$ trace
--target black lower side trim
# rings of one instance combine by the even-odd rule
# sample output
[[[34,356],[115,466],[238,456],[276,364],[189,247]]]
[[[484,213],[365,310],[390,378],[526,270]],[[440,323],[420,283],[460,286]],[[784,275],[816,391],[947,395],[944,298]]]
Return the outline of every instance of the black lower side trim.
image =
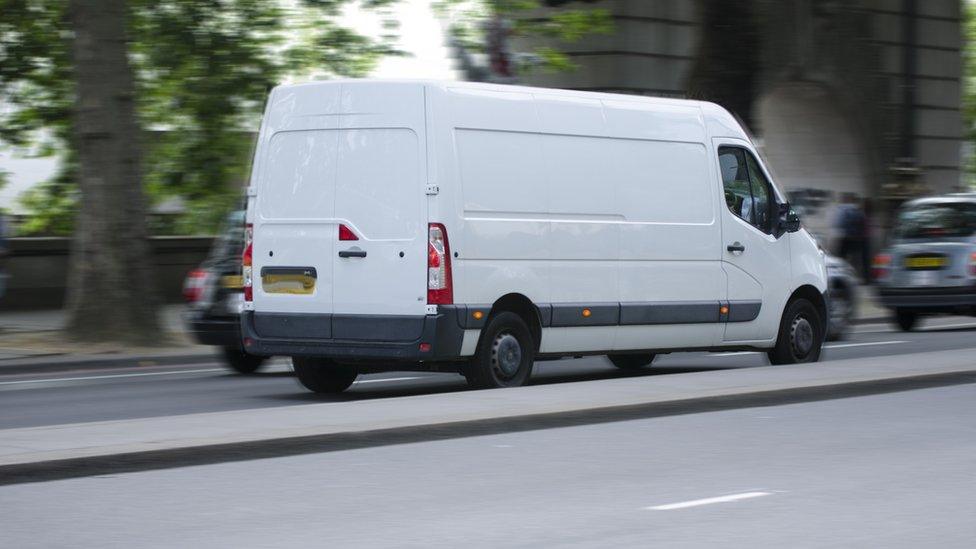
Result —
[[[728,322],[746,322],[754,320],[758,317],[762,305],[762,301],[730,301],[728,304],[729,308],[728,317]]]
[[[613,303],[560,303],[539,305],[543,327],[578,327],[593,326],[687,324],[733,322],[746,322],[754,320],[758,317],[762,305],[762,301],[671,301],[669,302],[635,302]]]
[[[712,323],[721,322],[721,303],[714,301],[705,301],[703,302],[671,302],[649,303],[620,303],[620,325],[669,324]]]

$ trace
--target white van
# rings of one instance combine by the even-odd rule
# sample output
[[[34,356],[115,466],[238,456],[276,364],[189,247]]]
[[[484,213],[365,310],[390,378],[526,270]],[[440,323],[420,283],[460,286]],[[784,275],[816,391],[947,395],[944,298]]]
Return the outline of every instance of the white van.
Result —
[[[824,257],[774,185],[745,132],[730,114],[713,103],[470,83],[349,80],[280,86],[272,91],[261,128],[248,194],[244,261],[245,299],[241,336],[250,355],[291,355],[298,378],[310,391],[342,392],[364,371],[421,369],[460,372],[478,388],[524,385],[536,359],[606,354],[616,366],[629,369],[650,365],[656,354],[690,350],[765,350],[775,364],[817,361],[826,329],[826,277]]]

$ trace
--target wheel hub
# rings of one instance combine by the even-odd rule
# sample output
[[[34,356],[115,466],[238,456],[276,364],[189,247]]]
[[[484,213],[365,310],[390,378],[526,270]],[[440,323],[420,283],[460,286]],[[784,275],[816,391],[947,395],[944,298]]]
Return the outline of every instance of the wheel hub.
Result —
[[[795,357],[802,358],[808,355],[812,350],[814,343],[814,332],[813,327],[807,318],[803,316],[797,316],[793,321],[791,325],[790,336],[791,347]]]
[[[513,376],[518,372],[522,357],[522,353],[521,346],[518,340],[514,335],[508,333],[504,333],[497,336],[493,343],[491,363],[493,368],[504,377],[509,378]]]

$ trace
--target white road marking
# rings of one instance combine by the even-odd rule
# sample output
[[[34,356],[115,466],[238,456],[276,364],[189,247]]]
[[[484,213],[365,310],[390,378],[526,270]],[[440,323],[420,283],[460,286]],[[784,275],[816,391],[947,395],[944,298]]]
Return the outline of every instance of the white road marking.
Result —
[[[210,369],[201,369],[160,372],[146,372],[123,374],[102,375],[61,378],[52,378],[10,381],[0,382],[0,386],[5,385],[11,385],[66,382],[93,380],[125,378],[172,375],[201,373],[230,372],[225,368],[212,368]],[[355,382],[356,384],[421,379],[418,375],[417,377],[404,377],[377,379],[369,379],[359,380]]]
[[[847,348],[852,347],[873,346],[908,343],[907,341],[899,340],[895,340],[893,341],[865,342],[857,343],[835,344],[826,344],[822,347],[826,349]],[[755,354],[760,354],[760,351],[741,351],[737,352],[716,353],[709,355],[713,357],[718,357],[737,356]]]
[[[63,378],[54,378],[25,380],[0,382],[0,385],[27,384],[32,383],[43,383],[64,382],[90,380],[121,378],[172,375],[194,373],[226,372],[227,368],[215,368],[213,369],[207,369],[187,370],[163,372],[149,372],[125,374],[121,374],[90,376]]]
[[[862,334],[875,333],[898,333],[902,330],[892,327],[890,323],[878,324],[872,324],[859,325],[858,329],[853,329],[852,333]],[[922,326],[915,329],[915,331],[928,331],[953,328],[976,328],[976,323],[970,322],[964,322],[962,323],[940,324],[931,324]],[[872,329],[875,327],[881,327],[885,329]],[[873,328],[871,329],[863,329],[865,328]]]
[[[942,324],[934,325],[924,325],[919,329],[923,331],[930,330],[934,330],[950,328],[976,328],[976,323],[967,322],[965,323]]]
[[[824,346],[824,348],[845,348],[865,346],[874,346],[881,345],[898,344],[907,343],[907,341],[897,340],[891,341],[869,342],[858,343],[836,344],[829,344]]]
[[[409,380],[422,379],[422,376],[416,376],[412,377],[400,377],[390,378],[374,379],[370,379],[358,380],[354,382],[355,384],[376,383],[380,382],[401,381]]]
[[[713,504],[734,502],[743,500],[772,495],[773,492],[757,491],[700,499],[648,507],[643,510],[650,510],[661,511],[674,510]]]

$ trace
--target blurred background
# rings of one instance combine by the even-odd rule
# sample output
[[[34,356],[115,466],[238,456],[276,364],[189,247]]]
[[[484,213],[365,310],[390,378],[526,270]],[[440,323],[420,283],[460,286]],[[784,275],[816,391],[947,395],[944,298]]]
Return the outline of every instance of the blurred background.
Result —
[[[973,79],[976,69],[971,56],[974,5],[961,0],[655,0],[439,0],[112,1],[97,8],[71,0],[0,0],[0,207],[2,211],[4,294],[0,300],[1,328],[24,331],[32,325],[90,342],[117,341],[132,345],[158,345],[160,333],[180,330],[165,306],[180,301],[187,274],[205,260],[229,215],[238,209],[265,97],[275,83],[341,77],[460,79],[715,101],[730,110],[750,128],[778,183],[826,249],[849,258],[860,282],[868,282],[868,255],[882,246],[894,212],[908,198],[969,190],[973,182]],[[864,214],[864,242],[858,250],[843,249],[844,229],[836,220],[841,202],[855,205]]]

